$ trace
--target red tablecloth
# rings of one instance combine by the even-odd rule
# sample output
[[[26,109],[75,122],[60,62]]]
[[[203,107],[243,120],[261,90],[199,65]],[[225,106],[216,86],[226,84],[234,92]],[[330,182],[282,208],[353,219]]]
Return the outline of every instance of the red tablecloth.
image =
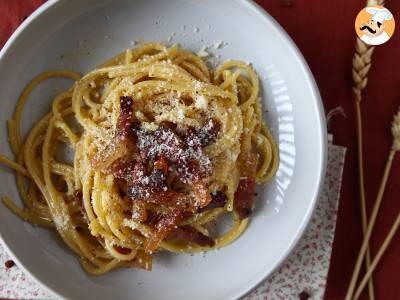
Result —
[[[354,19],[358,12],[365,4],[365,0],[333,0],[329,1],[313,0],[257,0],[261,5],[283,26],[296,43],[305,57],[315,77],[321,93],[326,111],[341,105],[344,109],[346,117],[337,116],[333,119],[331,131],[334,135],[334,143],[348,147],[348,151],[344,174],[338,221],[326,296],[326,299],[343,299],[362,239],[357,180],[354,105],[351,89],[351,60],[353,55],[355,42]],[[400,76],[396,67],[400,67],[400,28],[386,45],[376,47],[373,59],[373,65],[370,72],[369,81],[362,104],[362,109],[364,120],[365,158],[365,168],[367,200],[370,208],[375,198],[386,159],[392,141],[389,127],[394,113],[400,104]],[[400,293],[400,235],[398,234],[394,239],[388,251],[382,260],[374,275],[377,299],[400,299]],[[400,157],[397,157],[393,169],[371,244],[372,252],[375,253],[400,209],[396,178],[400,178]],[[44,1],[40,0],[0,0],[0,47],[22,20]],[[400,23],[400,0],[387,0],[386,4]],[[286,2],[292,2],[291,6],[282,5]]]

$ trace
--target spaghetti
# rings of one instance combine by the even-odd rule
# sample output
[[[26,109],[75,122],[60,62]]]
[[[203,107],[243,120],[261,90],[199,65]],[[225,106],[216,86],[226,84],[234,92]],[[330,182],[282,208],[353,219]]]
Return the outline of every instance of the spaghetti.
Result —
[[[3,198],[4,205],[24,220],[36,224],[55,228],[68,246],[79,256],[83,268],[90,274],[102,274],[116,267],[129,266],[151,269],[151,254],[157,251],[196,252],[219,248],[233,242],[245,229],[252,210],[256,182],[266,182],[274,175],[279,161],[277,147],[262,118],[258,77],[249,65],[239,61],[228,61],[211,71],[200,57],[175,45],[169,48],[157,43],[147,43],[135,49],[129,49],[106,62],[98,68],[82,77],[74,72],[57,70],[43,73],[34,79],[23,91],[12,119],[8,123],[10,145],[16,157],[16,163],[0,155],[0,161],[15,170],[17,184],[25,206],[22,210],[7,197]],[[22,111],[32,90],[45,79],[62,76],[76,81],[69,90],[54,97],[51,111],[35,124],[24,142],[20,132]],[[225,214],[232,215],[232,225],[229,231],[215,238],[209,235],[209,224]],[[71,147],[74,153],[73,165],[60,160],[56,153],[62,147]]]

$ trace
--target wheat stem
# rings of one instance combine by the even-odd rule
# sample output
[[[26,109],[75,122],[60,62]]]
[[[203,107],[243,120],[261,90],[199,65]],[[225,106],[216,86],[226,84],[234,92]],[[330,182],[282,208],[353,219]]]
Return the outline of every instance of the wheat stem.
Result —
[[[374,49],[374,47],[365,44],[359,39],[356,40],[356,51],[353,58],[353,66],[352,75],[354,84],[353,91],[355,96],[355,100],[357,128],[357,147],[359,188],[360,198],[360,207],[362,224],[363,234],[365,236],[367,225],[366,199],[365,194],[364,176],[363,153],[362,123],[361,109],[362,91],[366,87],[368,80],[367,76],[371,66],[371,59]],[[372,277],[368,282],[369,300],[375,300]],[[370,265],[370,251],[368,247],[365,259],[366,267],[368,269]]]
[[[362,261],[367,250],[372,231],[374,227],[376,219],[381,203],[386,185],[387,181],[391,168],[395,152],[392,148],[387,161],[384,173],[378,193],[371,215],[364,238],[357,260],[353,273],[351,281],[346,296],[346,300],[350,300],[353,293],[360,270],[361,269]],[[369,271],[369,267],[367,271]]]
[[[382,200],[385,189],[395,155],[397,151],[400,151],[400,110],[394,117],[391,129],[393,137],[393,144],[387,160],[384,172],[379,189],[378,193],[371,215],[360,251],[355,265],[350,283],[347,292],[346,296],[346,300],[351,300],[362,264],[362,262],[368,248],[369,241],[376,221],[377,214],[379,210]],[[352,299],[356,299],[359,295],[363,289],[358,288],[355,297]],[[367,267],[367,274],[372,273],[373,268],[371,272]],[[378,253],[378,255],[383,255],[383,253],[381,254]],[[378,262],[380,258],[378,257]],[[369,279],[371,278],[369,275]],[[376,266],[372,267],[375,268]]]
[[[352,74],[354,85],[353,90],[355,98],[357,129],[357,147],[358,165],[360,204],[363,234],[365,238],[367,231],[367,219],[364,177],[363,152],[362,125],[361,107],[362,93],[367,84],[368,78],[367,76],[371,66],[371,58],[375,47],[364,44],[359,38],[356,41],[356,51],[353,58],[353,67]],[[375,300],[372,276],[368,280],[368,284],[369,300]],[[369,270],[370,264],[370,252],[369,245],[367,244],[365,260],[367,272]],[[367,0],[367,6],[376,5],[384,5],[384,0]],[[354,280],[354,285],[357,278],[352,278],[346,298],[350,300],[354,287],[351,289]]]
[[[356,108],[357,130],[357,136],[358,166],[359,166],[358,170],[359,188],[360,198],[361,218],[362,224],[363,236],[365,236],[367,227],[367,222],[366,199],[365,192],[364,175],[363,152],[362,124],[360,101],[356,100]],[[368,291],[370,300],[375,300],[374,293],[373,281],[372,278],[368,281]],[[369,247],[368,246],[365,258],[365,262],[367,269],[370,267],[371,261],[371,256]]]
[[[361,281],[359,286],[356,291],[354,298],[354,300],[357,300],[361,294],[366,284],[366,283],[371,276],[383,255],[387,249],[394,236],[400,225],[400,213],[399,213],[389,232],[382,245],[378,251],[377,254],[371,264],[370,268],[366,273],[362,280]]]

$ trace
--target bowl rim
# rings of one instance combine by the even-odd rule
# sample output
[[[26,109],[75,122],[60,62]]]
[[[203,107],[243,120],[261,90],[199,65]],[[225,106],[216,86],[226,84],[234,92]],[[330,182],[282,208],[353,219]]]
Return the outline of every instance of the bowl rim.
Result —
[[[308,83],[316,110],[318,123],[318,129],[320,136],[320,142],[318,146],[320,149],[320,155],[321,159],[317,162],[319,166],[319,173],[314,194],[310,198],[310,204],[303,218],[302,224],[298,229],[297,233],[292,239],[290,244],[277,261],[275,267],[253,282],[249,283],[247,288],[243,289],[234,295],[234,299],[238,299],[247,295],[255,289],[269,276],[276,271],[293,250],[304,233],[314,211],[319,197],[321,193],[327,164],[327,147],[328,149],[325,115],[322,100],[314,77],[304,57],[294,42],[288,34],[282,27],[269,13],[253,0],[233,0],[238,4],[259,18],[264,22],[272,23],[273,29],[282,39],[302,70]],[[6,42],[0,52],[0,62],[9,50],[14,42],[18,39],[21,34],[32,22],[43,14],[49,9],[58,3],[67,0],[50,0],[37,8],[28,18],[24,20],[12,34]],[[43,279],[38,278],[16,257],[8,246],[0,230],[0,243],[12,259],[17,262],[18,267],[26,274],[36,282],[47,292],[53,296],[62,299],[66,299],[66,296],[61,294],[56,290],[46,285]]]
[[[254,15],[258,15],[264,22],[268,21],[273,24],[273,29],[281,36],[283,41],[287,44],[289,50],[293,53],[293,57],[296,59],[304,74],[305,75],[317,109],[317,115],[319,128],[318,129],[321,135],[320,144],[318,145],[321,150],[321,159],[318,163],[320,167],[320,171],[316,185],[317,187],[316,191],[310,200],[311,204],[304,216],[303,221],[297,232],[297,235],[293,237],[291,243],[278,260],[277,265],[254,283],[250,284],[248,288],[239,295],[238,294],[236,300],[249,294],[278,269],[294,249],[303,235],[310,221],[316,206],[316,204],[322,192],[323,184],[325,177],[327,163],[328,143],[328,137],[326,123],[325,113],[321,96],[315,79],[303,55],[293,40],[278,22],[263,8],[253,0],[235,0],[254,13]]]

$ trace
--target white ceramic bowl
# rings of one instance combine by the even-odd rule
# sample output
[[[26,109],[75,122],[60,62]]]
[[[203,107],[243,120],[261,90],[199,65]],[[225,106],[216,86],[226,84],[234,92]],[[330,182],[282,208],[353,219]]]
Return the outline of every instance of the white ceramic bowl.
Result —
[[[0,52],[0,89],[2,93],[0,104],[0,152],[12,157],[7,141],[6,121],[12,116],[17,98],[28,81],[41,72],[57,68],[75,69],[85,74],[107,58],[129,47],[137,40],[149,40],[179,42],[182,46],[197,51],[204,45],[219,41],[226,42],[219,50],[211,46],[211,51],[225,59],[232,58],[251,62],[260,76],[263,89],[262,94],[265,116],[279,145],[281,162],[276,177],[267,185],[259,188],[255,211],[248,229],[236,242],[221,250],[199,255],[162,254],[156,256],[152,273],[134,269],[121,269],[99,277],[89,276],[83,272],[74,254],[65,247],[56,233],[40,228],[36,228],[22,221],[0,204],[0,231],[3,243],[18,264],[57,297],[72,299],[229,299],[238,298],[248,292],[270,274],[284,260],[301,236],[310,218],[317,199],[325,168],[326,136],[323,109],[315,82],[300,52],[279,25],[265,12],[254,3],[241,0],[205,1],[185,0],[142,0],[132,1],[110,0],[84,0],[76,1],[61,0],[47,2],[22,24]],[[34,92],[23,117],[24,132],[48,110],[51,97],[71,83],[61,80],[50,80]],[[13,172],[0,166],[0,196],[7,195],[19,201]]]

